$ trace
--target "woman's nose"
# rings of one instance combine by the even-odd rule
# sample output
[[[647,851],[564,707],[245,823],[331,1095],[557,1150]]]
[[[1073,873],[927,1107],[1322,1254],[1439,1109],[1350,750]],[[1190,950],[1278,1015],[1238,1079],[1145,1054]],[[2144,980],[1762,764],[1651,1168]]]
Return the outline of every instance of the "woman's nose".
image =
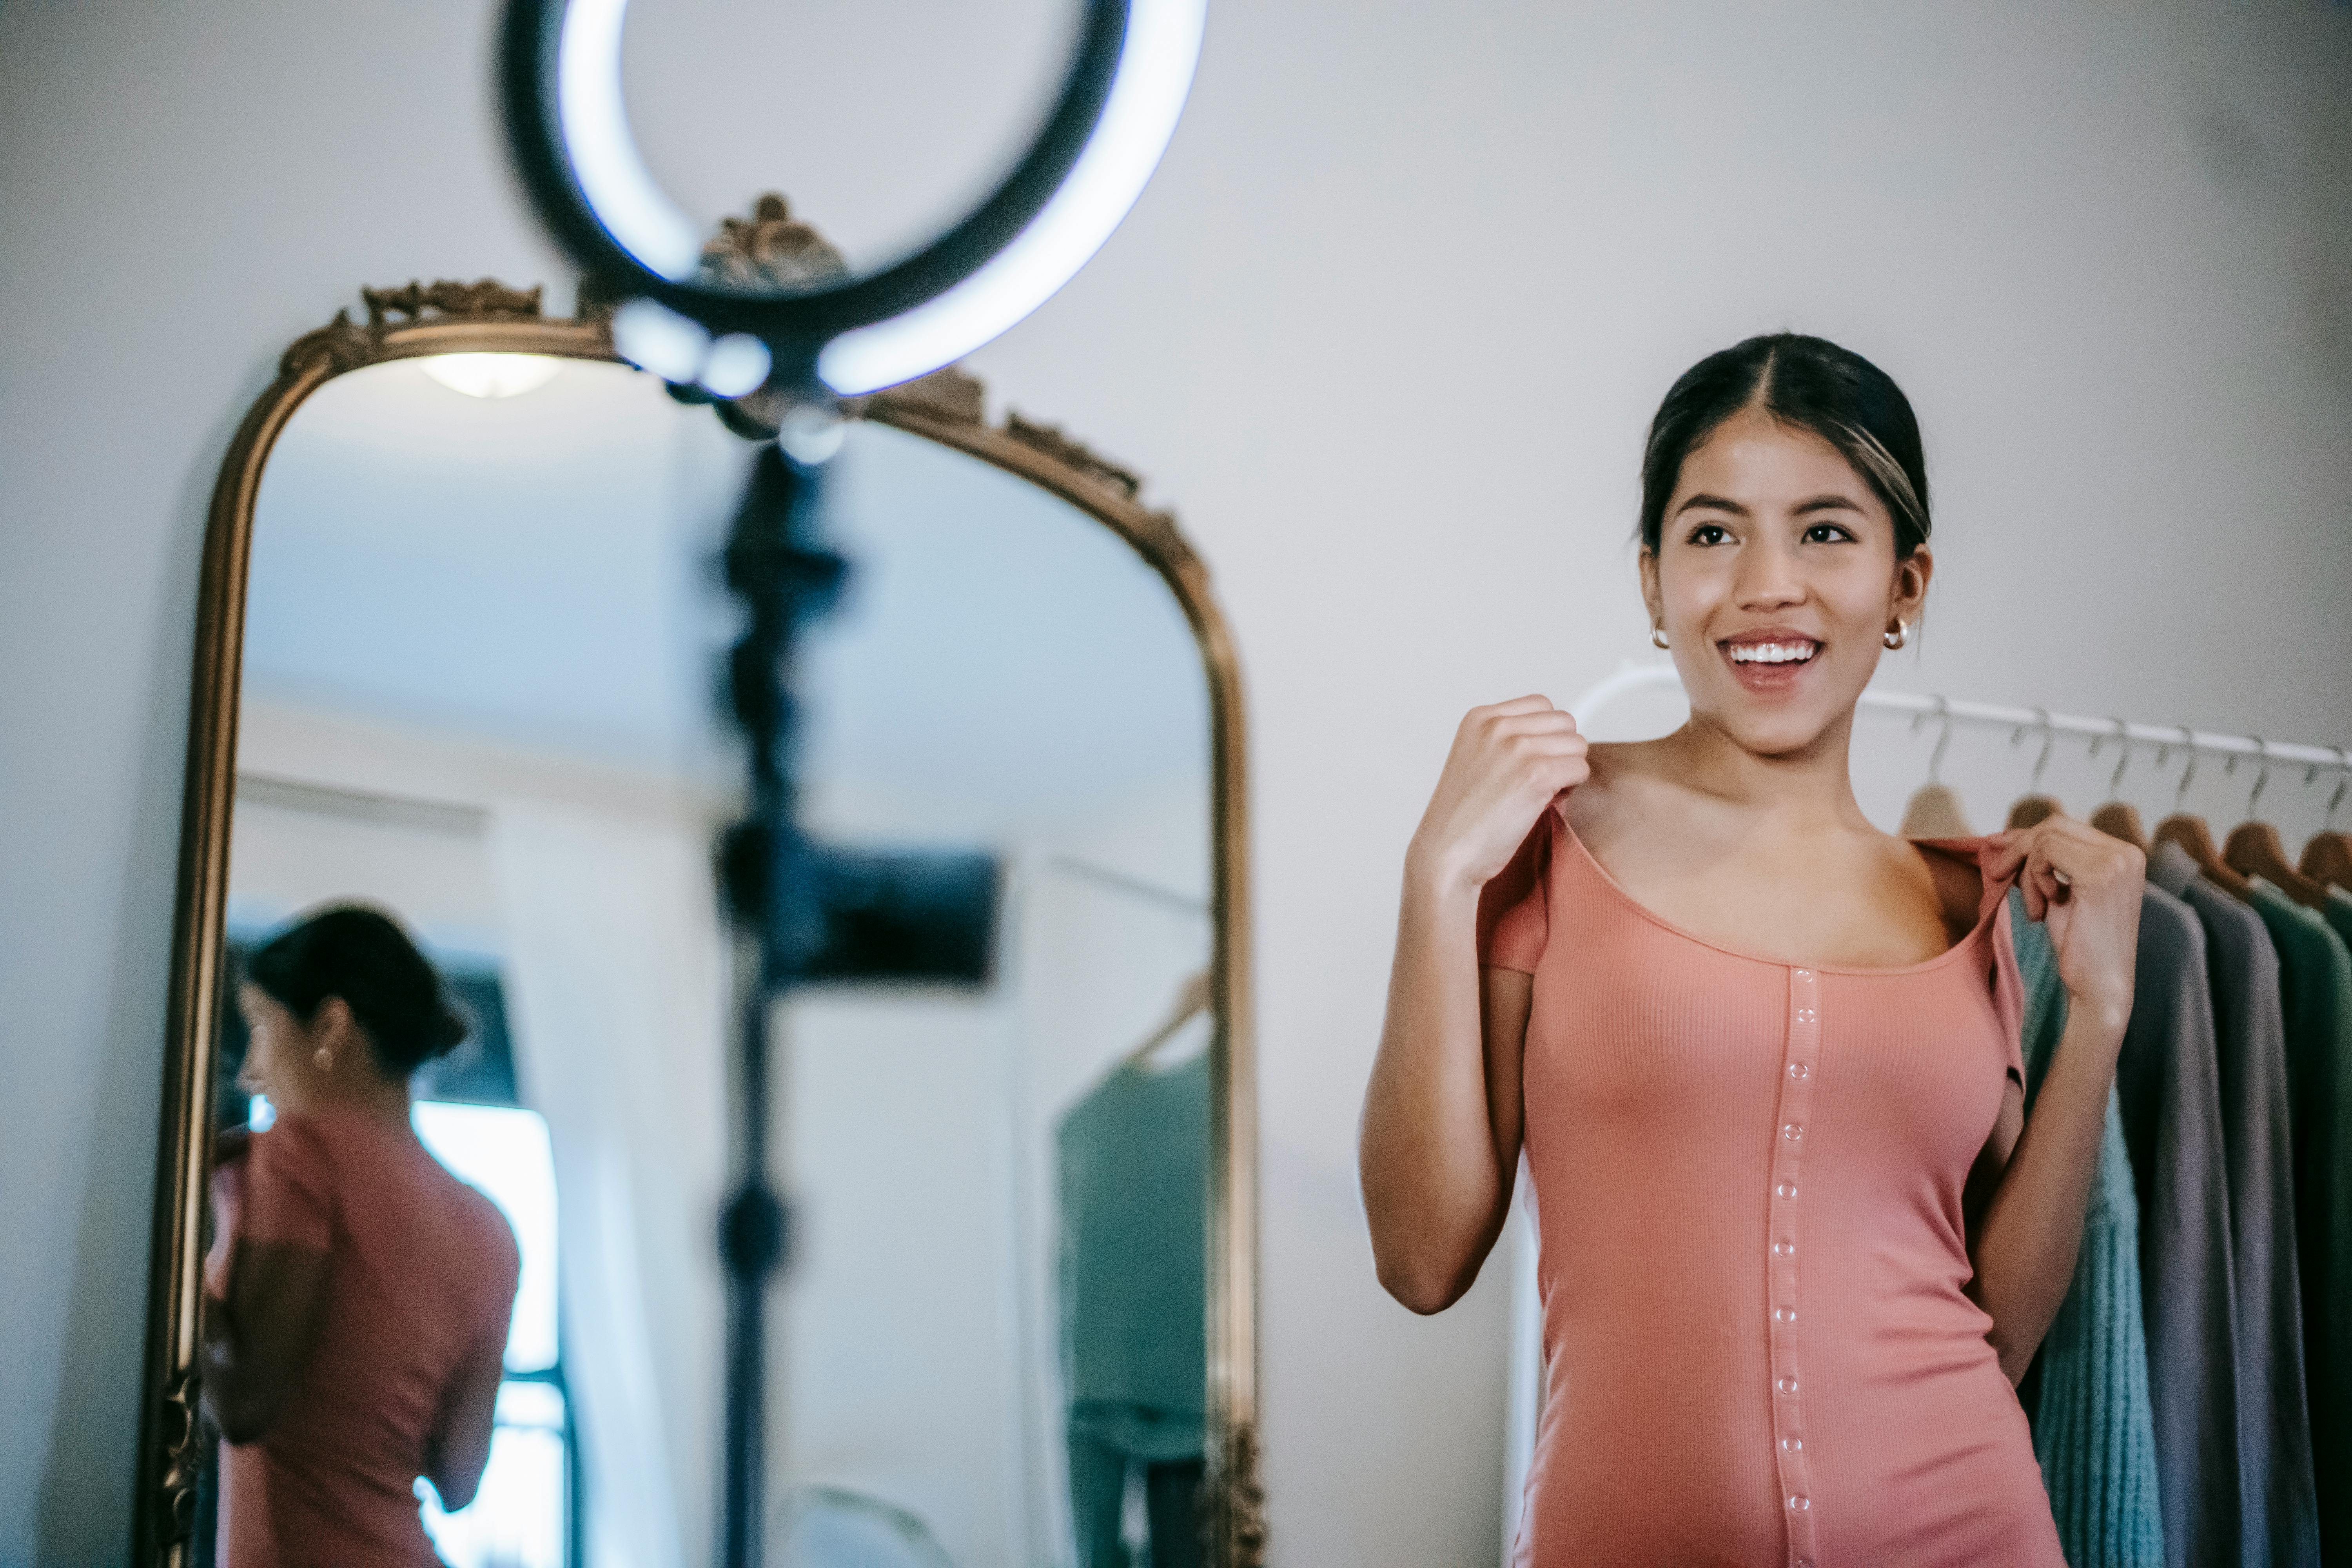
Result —
[[[1791,552],[1768,537],[1741,551],[1735,587],[1737,600],[1743,609],[1770,609],[1800,602],[1806,596]]]

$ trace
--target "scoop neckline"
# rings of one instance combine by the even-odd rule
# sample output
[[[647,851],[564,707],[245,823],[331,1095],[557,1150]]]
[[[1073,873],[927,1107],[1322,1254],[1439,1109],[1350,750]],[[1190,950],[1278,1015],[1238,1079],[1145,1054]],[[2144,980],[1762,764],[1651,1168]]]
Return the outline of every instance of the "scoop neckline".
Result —
[[[1734,959],[1781,969],[1853,976],[1897,977],[1930,972],[1949,963],[1977,944],[1996,921],[2007,894],[1990,895],[1990,882],[1979,866],[1981,910],[1975,923],[1965,935],[1937,955],[1902,966],[1857,966],[1771,958],[1729,947],[1687,930],[1636,900],[1595,857],[1560,811],[1550,809],[1560,831],[1610,894],[1638,917],[1684,941]],[[1905,838],[1906,843],[1946,848],[1955,845],[1983,842],[1979,839],[1933,837]]]

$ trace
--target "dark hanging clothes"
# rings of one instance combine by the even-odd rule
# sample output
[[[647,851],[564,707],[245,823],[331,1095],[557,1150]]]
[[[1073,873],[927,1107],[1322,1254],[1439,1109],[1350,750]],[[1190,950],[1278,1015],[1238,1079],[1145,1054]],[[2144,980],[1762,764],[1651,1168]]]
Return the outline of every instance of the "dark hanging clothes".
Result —
[[[2313,1457],[2317,1478],[2321,1557],[2331,1568],[2352,1563],[2352,954],[2327,921],[2257,879],[2252,906],[2268,927],[2280,959],[2294,1169],[2294,1181]]]
[[[2340,889],[2330,888],[2326,904],[2319,913],[2347,948],[2352,951],[2352,896]]]
[[[1057,1129],[1060,1220],[1058,1274],[1072,1497],[1083,1568],[1116,1568],[1126,1561],[1119,1531],[1129,1468],[1139,1471],[1145,1487],[1154,1568],[1194,1562],[1189,1494],[1197,1491],[1206,1444],[1206,1207],[1210,1121],[1209,1053],[1162,1072],[1132,1064],[1116,1070],[1066,1114]],[[1189,1521],[1180,1539],[1162,1539],[1168,1520]]]
[[[2149,1393],[2138,1235],[2138,1207],[2116,1094],[2112,1089],[2073,1281],[2021,1390],[2062,1547],[2070,1568],[2162,1568],[2166,1561]],[[2011,891],[2011,923],[2024,999],[2021,1044],[2028,1119],[2064,1029],[2068,1005],[2046,928],[2027,919],[2022,893]]]
[[[2205,934],[2219,1068],[2231,1230],[2233,1292],[2237,1310],[2237,1373],[2242,1563],[2251,1568],[2315,1568],[2319,1561],[2318,1514],[2305,1388],[2303,1318],[2296,1245],[2280,962],[2262,916],[2199,874],[2195,861],[2178,844],[2158,844],[2148,864],[2149,879],[2189,906]]]
[[[2144,889],[2133,1010],[2118,1062],[2116,1085],[2137,1196],[2149,1376],[2167,1555],[2172,1568],[2233,1568],[2242,1544],[2235,1381],[2236,1352],[2226,1152],[2204,934],[2189,907],[2158,887]]]
[[[1126,1513],[1130,1470],[1138,1471],[1143,1494],[1148,1568],[1197,1568],[1202,1557],[1197,1516],[1198,1496],[1206,1466],[1198,1458],[1138,1465],[1129,1454],[1074,1426],[1067,1438],[1077,1561],[1088,1568],[1127,1568],[1129,1559]]]

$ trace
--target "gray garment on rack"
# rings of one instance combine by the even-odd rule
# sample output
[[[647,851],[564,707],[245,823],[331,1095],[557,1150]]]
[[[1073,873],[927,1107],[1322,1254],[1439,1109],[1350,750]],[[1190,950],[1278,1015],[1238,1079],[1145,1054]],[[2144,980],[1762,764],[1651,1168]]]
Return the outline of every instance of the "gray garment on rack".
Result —
[[[2242,1563],[2249,1568],[2311,1568],[2319,1562],[2317,1504],[2306,1394],[2279,954],[2260,915],[2199,874],[2195,860],[2176,843],[2157,844],[2148,863],[2148,879],[2188,903],[2205,932],[2219,1068],[2232,1242],[2232,1283],[2237,1310],[2237,1363]]]
[[[2237,1340],[2231,1279],[2232,1250],[2218,1063],[2204,931],[2188,905],[2157,886],[2143,889],[2134,1004],[2117,1066],[2116,1084],[2139,1205],[2144,1302],[2167,1557],[2174,1568],[2235,1568],[2241,1549],[2236,1382]]]

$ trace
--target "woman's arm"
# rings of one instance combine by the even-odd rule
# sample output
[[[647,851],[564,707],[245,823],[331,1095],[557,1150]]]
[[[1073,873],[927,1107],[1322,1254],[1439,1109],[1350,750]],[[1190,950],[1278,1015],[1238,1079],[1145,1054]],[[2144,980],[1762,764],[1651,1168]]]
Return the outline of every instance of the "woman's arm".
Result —
[[[1570,717],[1538,696],[1473,710],[1463,721],[1432,803],[1409,848],[1386,1017],[1365,1103],[1360,1142],[1360,1173],[1379,1279],[1397,1300],[1418,1313],[1440,1311],[1467,1290],[1505,1222],[1520,1142],[1520,1057],[1532,986],[1528,975],[1480,967],[1475,946],[1479,890],[1507,864],[1543,810],[1586,777],[1585,745]]]
[[[203,1395],[224,1436],[233,1444],[248,1443],[262,1436],[299,1382],[323,1325],[327,1298],[328,1258],[324,1251],[296,1243],[239,1240],[230,1247],[226,1294],[207,1294],[204,1303],[200,1360]]]
[[[1996,875],[2020,866],[2029,917],[2045,921],[2068,995],[2067,1022],[2029,1119],[2018,1132],[2022,1090],[2014,1087],[1987,1157],[1998,1177],[1969,1238],[1975,1272],[1969,1293],[1994,1321],[1989,1336],[2012,1384],[2021,1379],[2072,1284],[2118,1053],[2131,1010],[2145,858],[2137,848],[2067,817],[2054,816],[2024,832],[2000,836]]]
[[[441,1413],[427,1445],[425,1479],[432,1483],[444,1509],[454,1511],[468,1505],[476,1496],[488,1459],[495,1422],[497,1394],[502,1380],[506,1324],[500,1320],[493,1332],[484,1333],[457,1369],[445,1395]]]

